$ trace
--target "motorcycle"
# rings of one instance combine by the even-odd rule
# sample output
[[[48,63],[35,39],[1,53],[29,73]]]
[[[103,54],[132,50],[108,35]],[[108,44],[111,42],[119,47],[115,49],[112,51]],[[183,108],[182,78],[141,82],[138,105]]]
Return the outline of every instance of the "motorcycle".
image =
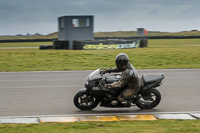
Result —
[[[117,100],[117,96],[126,88],[126,86],[123,88],[117,91],[113,91],[105,89],[104,85],[109,83],[110,84],[119,81],[121,77],[121,74],[112,74],[105,76],[104,71],[99,68],[89,74],[85,81],[85,88],[82,89],[75,95],[73,100],[74,104],[78,109],[83,110],[91,110],[98,106],[116,108],[121,108],[135,106],[135,105],[141,109],[151,109],[155,107],[160,103],[161,99],[161,95],[159,91],[155,88],[162,84],[162,80],[165,78],[164,74],[143,74],[141,78],[142,79],[144,84],[140,88],[139,92],[135,95],[132,96],[126,99],[126,101],[122,103]]]

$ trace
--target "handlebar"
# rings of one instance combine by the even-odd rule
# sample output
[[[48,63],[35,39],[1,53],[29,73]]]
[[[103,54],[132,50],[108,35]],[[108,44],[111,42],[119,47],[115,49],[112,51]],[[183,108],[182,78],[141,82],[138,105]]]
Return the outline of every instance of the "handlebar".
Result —
[[[106,72],[105,70],[100,70],[100,74],[103,76]]]

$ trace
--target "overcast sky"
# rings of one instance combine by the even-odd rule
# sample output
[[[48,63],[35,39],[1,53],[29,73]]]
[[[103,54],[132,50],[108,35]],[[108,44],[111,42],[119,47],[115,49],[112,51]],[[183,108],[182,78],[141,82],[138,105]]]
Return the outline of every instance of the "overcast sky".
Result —
[[[166,31],[173,32],[180,31],[191,30],[195,29],[200,30],[200,0],[0,0],[0,35],[7,35],[24,34],[28,33],[32,34],[36,33],[47,34],[58,31],[57,26],[57,18],[61,16],[74,15],[94,15],[94,19],[95,23],[94,30],[95,32],[112,31],[129,31],[136,30],[136,28],[146,28],[147,30],[160,31]]]

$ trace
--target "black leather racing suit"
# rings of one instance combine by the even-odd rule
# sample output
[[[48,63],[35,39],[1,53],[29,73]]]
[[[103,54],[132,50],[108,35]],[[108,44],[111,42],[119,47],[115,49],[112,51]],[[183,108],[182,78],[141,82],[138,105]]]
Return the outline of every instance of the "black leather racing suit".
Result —
[[[129,63],[125,69],[120,71],[118,68],[113,68],[109,69],[109,72],[122,72],[122,75],[119,81],[117,82],[112,83],[111,85],[111,89],[120,89],[124,87],[125,85],[126,87],[123,91],[118,97],[118,100],[122,102],[127,98],[137,93],[142,85],[143,83],[137,71],[132,64]]]

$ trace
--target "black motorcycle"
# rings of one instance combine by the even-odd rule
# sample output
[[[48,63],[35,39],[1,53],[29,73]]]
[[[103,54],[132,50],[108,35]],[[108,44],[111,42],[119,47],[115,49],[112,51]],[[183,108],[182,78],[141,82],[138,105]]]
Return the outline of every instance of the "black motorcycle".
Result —
[[[159,86],[160,86],[162,81],[165,77],[163,74],[146,74],[142,75],[142,79],[144,83],[144,85],[142,86],[137,94],[130,97],[126,99],[126,101],[122,103],[117,100],[117,97],[126,87],[123,88],[118,91],[114,91],[108,90],[104,88],[104,84],[112,83],[117,81],[121,78],[121,74],[114,74],[106,76],[104,76],[103,71],[99,68],[92,72],[86,79],[85,84],[85,88],[81,89],[74,97],[74,104],[78,109],[83,110],[91,110],[98,106],[116,108],[130,107],[135,105],[141,109],[151,109],[155,107],[159,104],[161,100],[161,96],[160,92],[156,89],[155,88]]]

